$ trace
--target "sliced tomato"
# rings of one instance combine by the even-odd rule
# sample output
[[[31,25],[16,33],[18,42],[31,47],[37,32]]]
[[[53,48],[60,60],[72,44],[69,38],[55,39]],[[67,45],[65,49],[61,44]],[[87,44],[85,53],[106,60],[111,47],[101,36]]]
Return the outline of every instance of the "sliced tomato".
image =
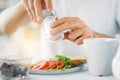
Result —
[[[58,65],[59,67],[59,61],[55,61],[55,63],[56,69]]]
[[[48,61],[49,65],[49,68],[59,68],[64,66],[65,64],[66,63],[62,61],[52,60],[53,61]]]
[[[58,64],[57,68],[64,67],[65,66],[65,62],[63,61],[59,61],[59,66]]]
[[[32,70],[47,70],[51,68],[59,68],[65,66],[65,62],[64,61],[50,60],[48,61],[42,61],[33,66]]]
[[[46,62],[42,63],[38,69],[39,70],[45,70],[49,69],[49,66],[48,61],[44,61]]]
[[[35,64],[33,64],[31,69],[34,70],[38,68],[39,66],[40,68],[40,64],[44,61],[40,61]]]
[[[35,65],[34,66],[32,69],[33,70],[43,70],[48,69],[49,66],[47,61],[42,61],[40,62]]]
[[[48,61],[49,65],[49,69],[52,68],[56,68],[56,61],[54,60],[50,60],[52,61]]]

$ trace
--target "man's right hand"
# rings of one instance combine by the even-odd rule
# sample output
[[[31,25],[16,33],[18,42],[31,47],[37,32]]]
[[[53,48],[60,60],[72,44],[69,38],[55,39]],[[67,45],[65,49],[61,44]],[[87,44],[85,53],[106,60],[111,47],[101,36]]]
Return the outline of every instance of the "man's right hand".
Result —
[[[23,0],[24,6],[31,20],[36,21],[34,22],[39,23],[43,20],[43,16],[42,11],[43,9],[47,9],[48,12],[51,12],[52,8],[52,1],[50,0]]]

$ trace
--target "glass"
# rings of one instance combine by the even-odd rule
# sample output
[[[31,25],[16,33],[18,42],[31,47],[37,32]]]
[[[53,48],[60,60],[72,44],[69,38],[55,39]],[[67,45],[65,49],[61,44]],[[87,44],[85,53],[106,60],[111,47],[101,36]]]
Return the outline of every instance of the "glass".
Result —
[[[0,80],[26,80],[28,78],[29,74],[30,67],[31,63],[31,58],[29,57],[25,57],[11,56],[3,56],[5,57],[0,57]]]
[[[45,10],[43,10],[43,14],[44,18],[43,23],[44,21],[44,27],[46,38],[46,39],[54,41],[58,40],[62,40],[64,37],[64,33],[62,32],[55,35],[51,35],[50,32],[52,29],[51,30],[50,26],[55,20],[57,16],[55,12],[56,11],[51,11],[53,12],[49,13]]]

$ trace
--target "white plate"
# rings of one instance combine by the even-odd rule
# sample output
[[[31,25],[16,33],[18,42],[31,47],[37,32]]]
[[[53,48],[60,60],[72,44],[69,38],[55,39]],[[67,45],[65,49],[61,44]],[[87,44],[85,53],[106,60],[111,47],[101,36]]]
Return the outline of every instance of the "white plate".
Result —
[[[82,69],[83,65],[80,65],[69,69],[63,70],[50,70],[52,71],[48,70],[30,70],[30,74],[61,74],[70,73],[78,71]]]

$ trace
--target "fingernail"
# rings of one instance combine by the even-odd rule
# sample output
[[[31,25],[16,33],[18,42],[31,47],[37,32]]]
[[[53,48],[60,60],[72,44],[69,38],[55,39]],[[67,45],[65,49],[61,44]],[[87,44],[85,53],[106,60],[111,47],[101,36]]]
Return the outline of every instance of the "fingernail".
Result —
[[[42,21],[41,17],[39,16],[37,16],[37,21],[38,23]]]

